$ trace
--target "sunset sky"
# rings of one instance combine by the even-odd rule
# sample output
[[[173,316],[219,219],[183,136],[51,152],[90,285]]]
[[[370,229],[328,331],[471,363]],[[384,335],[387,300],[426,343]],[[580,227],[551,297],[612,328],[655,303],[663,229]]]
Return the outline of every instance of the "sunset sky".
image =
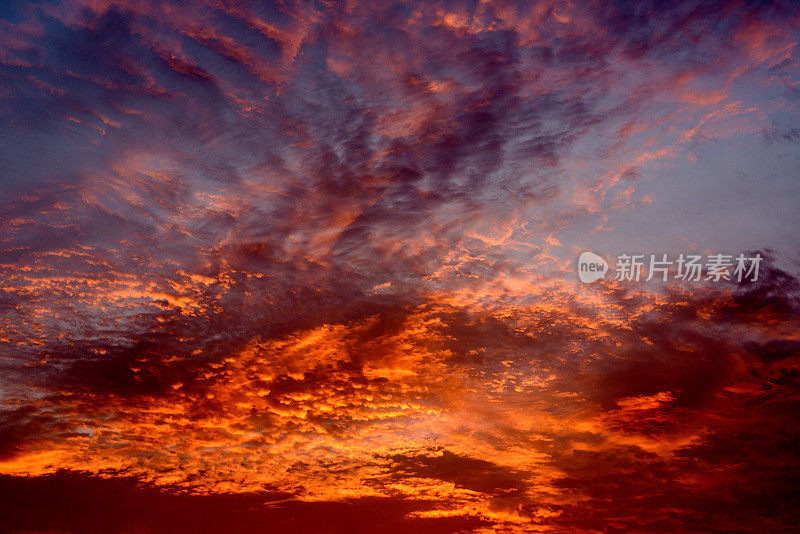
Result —
[[[795,533],[800,515],[800,7],[798,1],[580,1],[2,0],[0,4],[0,532],[34,533]],[[757,280],[667,279],[616,280],[612,273],[622,255],[762,257]],[[579,282],[577,259],[590,250],[609,262],[610,275],[593,283]]]

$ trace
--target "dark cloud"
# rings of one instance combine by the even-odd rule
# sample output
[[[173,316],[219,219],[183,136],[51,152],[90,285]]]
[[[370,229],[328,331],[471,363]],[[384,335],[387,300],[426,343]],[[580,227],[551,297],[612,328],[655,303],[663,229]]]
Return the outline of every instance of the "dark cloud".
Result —
[[[398,476],[406,475],[427,477],[452,482],[457,486],[494,495],[516,494],[523,490],[526,485],[519,475],[506,467],[493,464],[484,460],[459,456],[445,450],[432,453],[428,456],[417,456],[411,457],[397,456],[393,458],[393,468]]]
[[[57,473],[34,479],[17,479],[5,476],[0,478],[0,492],[8,498],[3,501],[4,532],[47,531],[64,531],[81,533],[146,531],[158,533],[162,532],[211,533],[232,529],[238,532],[263,532],[265,524],[274,532],[372,532],[377,528],[390,532],[406,532],[410,529],[434,533],[476,528],[482,524],[481,520],[460,518],[408,519],[407,513],[425,507],[417,503],[398,500],[366,498],[343,503],[307,503],[285,500],[289,495],[276,492],[251,495],[228,495],[206,496],[174,494],[142,486],[130,478],[109,479],[70,473]],[[47,503],[48,514],[40,514],[43,503]]]

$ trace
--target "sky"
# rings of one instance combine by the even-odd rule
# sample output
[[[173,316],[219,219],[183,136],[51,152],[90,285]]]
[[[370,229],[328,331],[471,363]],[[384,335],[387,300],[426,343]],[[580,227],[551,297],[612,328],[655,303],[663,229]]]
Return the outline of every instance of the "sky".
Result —
[[[7,0],[0,13],[0,532],[206,532],[637,533],[793,532],[800,518],[800,5],[793,1],[324,1]],[[646,280],[650,256],[762,257],[757,277],[681,279],[674,263],[666,281]],[[609,263],[609,276],[585,284],[578,277],[578,255],[591,250]],[[616,276],[620,255],[642,255],[646,267],[639,281]]]

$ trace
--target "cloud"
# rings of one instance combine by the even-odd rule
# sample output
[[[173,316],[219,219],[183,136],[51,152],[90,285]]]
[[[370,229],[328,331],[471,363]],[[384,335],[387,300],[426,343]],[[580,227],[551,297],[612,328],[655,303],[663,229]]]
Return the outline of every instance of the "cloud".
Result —
[[[586,236],[599,236],[634,209],[653,176],[734,140],[760,139],[753,150],[778,150],[790,162],[796,109],[786,94],[795,81],[795,9],[791,3],[521,3],[513,2],[180,4],[111,2],[16,4],[0,15],[0,132],[0,373],[0,489],[12,529],[200,531],[275,529],[393,531],[644,531],[785,529],[796,522],[793,470],[798,353],[798,283],[789,249],[766,257],[757,283],[636,286],[610,281],[581,286],[569,270]],[[667,229],[685,216],[676,206],[647,225]],[[710,224],[693,246],[714,247],[722,229]],[[675,206],[691,195],[677,191]]]

